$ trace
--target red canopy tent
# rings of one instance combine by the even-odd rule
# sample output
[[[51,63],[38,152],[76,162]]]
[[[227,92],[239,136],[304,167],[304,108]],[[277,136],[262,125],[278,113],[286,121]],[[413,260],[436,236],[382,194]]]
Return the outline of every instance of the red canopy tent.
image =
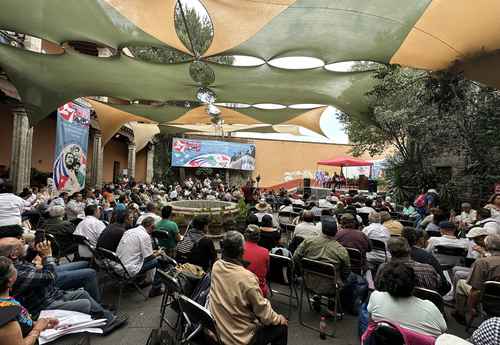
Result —
[[[341,167],[362,166],[372,166],[374,162],[366,161],[362,160],[351,157],[336,157],[338,158],[327,160],[322,160],[317,162],[318,165],[322,165],[333,166]]]
[[[343,176],[343,167],[366,166],[370,166],[369,175],[370,177],[372,173],[372,170],[373,162],[367,161],[362,160],[351,157],[345,156],[347,157],[338,157],[333,159],[327,160],[322,160],[317,162],[318,165],[334,166],[341,167],[341,176]]]

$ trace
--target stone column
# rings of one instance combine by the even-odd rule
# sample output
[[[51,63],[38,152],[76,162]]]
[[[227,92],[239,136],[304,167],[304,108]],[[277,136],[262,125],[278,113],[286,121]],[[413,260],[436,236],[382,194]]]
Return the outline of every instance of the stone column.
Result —
[[[146,170],[146,183],[150,183],[153,181],[154,171],[154,154],[155,146],[153,145],[149,145],[147,153]]]
[[[136,147],[134,143],[129,143],[128,148],[128,177],[131,178],[135,178],[135,174],[136,156]]]
[[[102,140],[101,133],[95,132],[93,140],[93,156],[91,168],[91,183],[93,187],[98,189],[102,188],[103,163],[103,153]]]
[[[32,158],[32,150],[33,130],[34,130],[33,126],[28,129],[26,139],[25,161],[24,180],[24,185],[29,187],[31,178]]]
[[[13,108],[13,122],[12,147],[10,165],[10,179],[13,185],[14,192],[17,193],[21,192],[29,178],[27,173],[27,169],[31,170],[31,149],[32,127],[30,130],[28,117],[25,108],[21,106]],[[29,166],[26,160],[29,154],[30,159]],[[28,150],[28,144],[30,145]]]

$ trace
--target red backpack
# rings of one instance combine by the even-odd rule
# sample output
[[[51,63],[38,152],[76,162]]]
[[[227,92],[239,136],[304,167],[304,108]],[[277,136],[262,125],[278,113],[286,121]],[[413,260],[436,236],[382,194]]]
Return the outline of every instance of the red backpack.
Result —
[[[426,204],[426,194],[424,193],[422,194],[421,194],[415,199],[414,206],[418,208],[424,208]]]

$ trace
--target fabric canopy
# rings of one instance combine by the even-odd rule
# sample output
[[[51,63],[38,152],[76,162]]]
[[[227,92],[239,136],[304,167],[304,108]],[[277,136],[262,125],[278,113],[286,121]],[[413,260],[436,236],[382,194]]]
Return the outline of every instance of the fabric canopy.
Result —
[[[500,74],[495,72],[500,66],[500,1],[482,0],[416,0],[403,3],[399,0],[200,0],[206,9],[213,27],[213,39],[208,49],[199,60],[204,61],[216,78],[207,86],[216,93],[217,102],[246,104],[271,103],[287,106],[302,103],[330,105],[362,119],[371,105],[366,93],[374,86],[373,72],[331,72],[323,67],[301,70],[291,70],[273,67],[267,62],[278,57],[303,56],[321,59],[325,64],[348,61],[370,61],[435,70],[451,68],[467,77],[500,88]],[[79,97],[106,96],[128,100],[154,100],[166,105],[157,107],[138,104],[112,105],[113,108],[160,123],[176,121],[191,109],[167,105],[173,101],[194,102],[200,84],[189,76],[192,61],[160,64],[123,55],[122,48],[135,46],[168,48],[195,58],[186,43],[182,43],[175,29],[175,0],[70,0],[32,1],[3,0],[0,15],[0,28],[38,37],[52,44],[50,50],[59,54],[47,55],[39,54],[6,44],[0,44],[0,66],[15,86],[28,112],[31,123],[35,124],[68,101]],[[226,111],[226,125],[264,124],[270,126],[282,124],[305,127],[320,133],[318,110],[314,109],[307,115],[295,109],[264,110],[252,107],[236,111],[239,115]],[[206,56],[241,54],[265,59],[261,66],[245,67],[230,66],[211,63]],[[93,43],[116,50],[116,55],[106,58],[82,54],[74,50],[62,48],[64,44],[73,41]],[[206,123],[211,118],[199,109],[185,118],[186,124],[193,125],[194,120]]]
[[[366,161],[362,160],[351,157],[339,157],[329,160],[322,160],[317,162],[318,165],[336,166],[339,167],[362,166],[372,166],[374,162]]]

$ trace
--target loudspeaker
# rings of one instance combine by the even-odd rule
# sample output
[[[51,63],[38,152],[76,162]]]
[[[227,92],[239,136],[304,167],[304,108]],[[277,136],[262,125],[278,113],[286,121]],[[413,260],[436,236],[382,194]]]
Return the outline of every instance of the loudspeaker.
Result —
[[[304,178],[303,183],[303,185],[304,189],[309,188],[310,188],[311,184],[311,182],[310,178]]]

